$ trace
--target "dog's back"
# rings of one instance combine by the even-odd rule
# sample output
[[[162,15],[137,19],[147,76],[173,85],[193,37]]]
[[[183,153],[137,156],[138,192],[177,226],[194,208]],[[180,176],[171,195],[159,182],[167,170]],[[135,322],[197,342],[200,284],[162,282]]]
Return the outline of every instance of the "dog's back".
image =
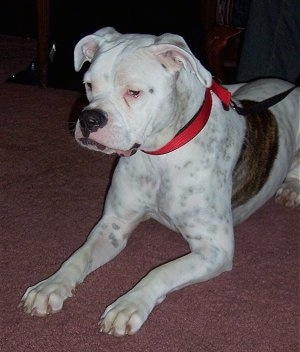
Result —
[[[262,109],[254,113],[250,113],[244,117],[246,122],[246,132],[241,153],[233,173],[233,186],[232,203],[234,210],[234,223],[239,223],[254,212],[280,189],[283,182],[293,174],[294,183],[288,185],[292,188],[289,192],[285,191],[285,200],[277,198],[278,202],[288,206],[296,206],[299,202],[299,196],[294,195],[294,200],[290,200],[294,188],[299,189],[299,142],[300,88],[296,88],[285,98],[267,110]],[[233,94],[233,99],[246,110],[250,107],[263,100],[276,95],[294,86],[288,82],[276,79],[260,79],[239,87]]]

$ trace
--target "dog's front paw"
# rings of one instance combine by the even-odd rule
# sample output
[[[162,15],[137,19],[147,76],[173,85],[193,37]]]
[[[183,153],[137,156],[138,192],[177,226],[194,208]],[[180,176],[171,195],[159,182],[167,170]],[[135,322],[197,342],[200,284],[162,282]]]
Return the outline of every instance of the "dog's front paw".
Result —
[[[295,207],[299,205],[300,203],[300,185],[299,180],[295,178],[296,179],[291,179],[283,183],[281,187],[277,192],[275,198],[275,202],[283,206],[288,207]]]
[[[132,293],[129,292],[115,301],[114,303],[107,307],[99,322],[100,327],[100,331],[106,333],[119,337],[126,335],[132,335],[138,331],[146,320],[153,308],[140,293],[136,292]]]
[[[62,309],[64,300],[68,297],[72,297],[72,290],[65,284],[61,282],[57,281],[53,278],[49,278],[33,286],[28,288],[23,296],[21,301],[19,307],[23,308],[24,312],[36,316],[42,317],[59,311]]]

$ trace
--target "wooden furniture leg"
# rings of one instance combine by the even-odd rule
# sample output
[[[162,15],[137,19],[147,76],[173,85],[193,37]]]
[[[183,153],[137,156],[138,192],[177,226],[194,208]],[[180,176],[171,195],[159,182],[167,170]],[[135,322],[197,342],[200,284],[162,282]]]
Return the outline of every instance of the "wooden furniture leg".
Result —
[[[48,74],[49,52],[49,34],[50,12],[50,0],[37,0],[38,27],[37,49],[38,51],[38,65],[39,83],[41,87],[47,87],[48,81]]]

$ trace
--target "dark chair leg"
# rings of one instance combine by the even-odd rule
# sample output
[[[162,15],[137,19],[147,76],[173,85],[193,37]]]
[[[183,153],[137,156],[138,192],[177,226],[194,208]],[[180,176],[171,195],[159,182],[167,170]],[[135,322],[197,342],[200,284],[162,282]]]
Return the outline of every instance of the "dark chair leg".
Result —
[[[48,73],[49,51],[49,35],[50,13],[50,0],[37,0],[38,25],[38,36],[37,40],[38,60],[39,79],[39,83],[41,87],[47,87],[48,83]]]

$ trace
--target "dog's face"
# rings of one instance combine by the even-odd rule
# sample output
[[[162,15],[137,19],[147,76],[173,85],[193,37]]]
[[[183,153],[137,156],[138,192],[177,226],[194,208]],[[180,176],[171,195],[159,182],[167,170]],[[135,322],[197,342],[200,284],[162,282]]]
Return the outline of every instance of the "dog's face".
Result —
[[[89,104],[82,112],[78,120],[75,133],[76,140],[83,146],[109,154],[115,152],[121,155],[130,155],[135,148],[152,149],[167,142],[178,129],[182,115],[189,113],[192,117],[202,102],[205,90],[211,83],[211,75],[192,54],[185,42],[180,36],[168,34],[158,37],[150,35],[138,34],[123,35],[108,27],[82,39],[77,43],[74,53],[75,70],[79,71],[85,61],[91,61],[90,66],[84,76],[84,83]]]

